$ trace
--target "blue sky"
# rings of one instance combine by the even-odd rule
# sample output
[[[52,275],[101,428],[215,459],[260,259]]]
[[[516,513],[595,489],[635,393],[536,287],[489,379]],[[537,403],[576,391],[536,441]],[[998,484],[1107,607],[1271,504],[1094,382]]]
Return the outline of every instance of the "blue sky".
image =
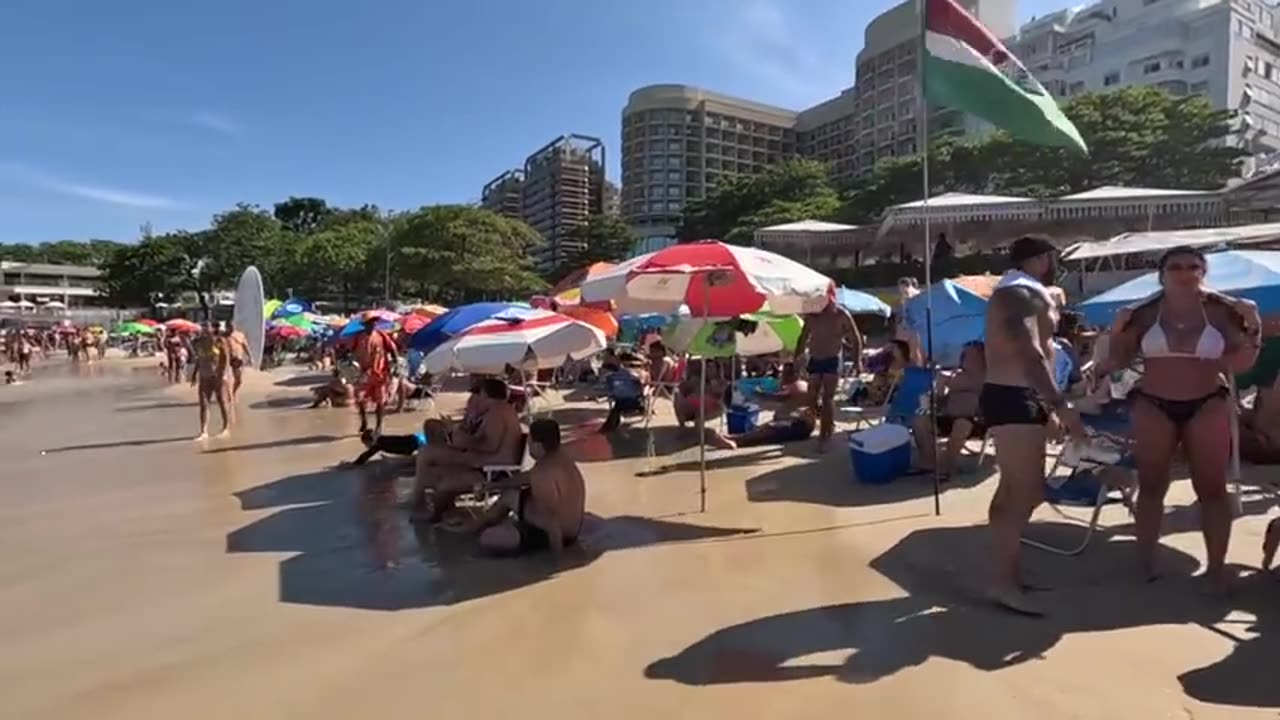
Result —
[[[865,22],[894,3],[889,0],[209,0],[6,0],[0,40],[0,243],[92,237],[133,240],[145,221],[158,230],[204,227],[213,213],[242,201],[265,205],[291,195],[316,195],[340,205],[374,204],[394,209],[477,200],[483,184],[559,134],[575,132],[604,138],[616,180],[620,112],[631,89],[660,82],[687,83],[797,109],[835,94],[851,81]],[[1020,18],[1041,14],[1067,3],[1058,0],[1021,0]]]

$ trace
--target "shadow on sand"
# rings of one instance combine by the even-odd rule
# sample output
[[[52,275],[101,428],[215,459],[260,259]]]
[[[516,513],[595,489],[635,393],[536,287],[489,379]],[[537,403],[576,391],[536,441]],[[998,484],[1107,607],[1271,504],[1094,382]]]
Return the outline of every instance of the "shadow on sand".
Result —
[[[265,399],[251,403],[249,407],[256,410],[265,409],[294,408],[305,408],[311,405],[315,400],[314,395],[288,395],[284,396],[269,397]]]
[[[628,516],[608,518],[588,516],[580,543],[557,563],[548,553],[509,561],[477,557],[473,539],[409,523],[398,501],[396,482],[383,463],[372,463],[362,469],[326,471],[291,476],[236,494],[245,510],[284,508],[226,535],[226,552],[285,552],[300,553],[281,562],[279,570],[279,597],[282,602],[381,610],[396,610],[454,604],[526,587],[590,563],[606,552],[650,545],[755,533],[756,529],[707,527]]]
[[[322,373],[311,373],[289,377],[278,380],[273,383],[274,386],[291,388],[308,387],[321,385],[329,381],[331,377],[331,373],[326,372]]]
[[[126,440],[63,446],[51,448],[47,448],[42,451],[49,454],[76,451],[106,449],[126,447],[139,447],[191,441],[192,436],[188,435],[173,437],[148,439]]]
[[[212,454],[269,449],[284,447],[315,445],[341,441],[347,437],[328,434],[317,434],[304,436],[285,438],[273,441],[220,447],[204,451],[208,454]]]
[[[750,502],[794,502],[841,507],[860,507],[891,504],[932,496],[934,487],[932,474],[911,475],[884,485],[858,483],[851,478],[847,458],[833,449],[829,454],[816,462],[783,466],[748,479],[745,486]],[[969,471],[952,476],[949,482],[941,486],[943,490],[968,488],[980,485],[995,474],[994,462],[987,462],[986,467],[974,468],[973,458],[965,458],[962,463]],[[833,475],[842,480],[832,483]]]
[[[157,402],[123,406],[116,408],[115,412],[125,413],[151,411],[153,410],[183,408],[194,408],[198,407],[198,402],[194,401],[161,401]]]
[[[896,582],[908,593],[907,597],[823,606],[772,616],[720,629],[674,655],[649,664],[645,676],[693,685],[776,682],[825,676],[849,683],[871,683],[939,657],[962,662],[978,670],[995,671],[1045,656],[1065,635],[1157,625],[1198,625],[1235,643],[1226,659],[1178,676],[1187,695],[1206,702],[1242,706],[1280,707],[1280,684],[1274,681],[1274,658],[1280,654],[1280,585],[1259,573],[1245,578],[1237,595],[1228,600],[1205,597],[1190,576],[1200,565],[1196,558],[1163,545],[1158,556],[1167,578],[1150,584],[1133,581],[1133,541],[1100,539],[1083,558],[1066,558],[1028,550],[1025,560],[1033,572],[1058,584],[1054,591],[1036,595],[1049,614],[1040,620],[1013,616],[983,601],[978,583],[985,570],[972,560],[986,556],[985,528],[979,527],[921,529],[912,533],[872,562],[872,567]],[[1060,543],[1081,532],[1077,525],[1040,522],[1037,534]],[[807,656],[829,652],[849,653],[842,662],[800,661]],[[1233,610],[1252,614],[1255,619],[1242,625],[1224,624]]]

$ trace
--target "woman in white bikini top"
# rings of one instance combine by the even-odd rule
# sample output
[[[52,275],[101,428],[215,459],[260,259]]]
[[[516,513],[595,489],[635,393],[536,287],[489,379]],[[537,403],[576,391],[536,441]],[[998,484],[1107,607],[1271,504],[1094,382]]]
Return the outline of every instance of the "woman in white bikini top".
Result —
[[[1254,303],[1225,296],[1203,286],[1208,262],[1200,251],[1186,247],[1168,250],[1158,263],[1162,291],[1138,306],[1121,311],[1112,330],[1109,355],[1097,371],[1097,377],[1127,368],[1138,355],[1144,359],[1142,380],[1130,395],[1134,453],[1137,464],[1140,490],[1135,512],[1137,542],[1144,571],[1150,573],[1164,509],[1164,498],[1170,483],[1170,466],[1180,446],[1191,470],[1191,479],[1201,507],[1201,520],[1207,548],[1207,576],[1215,583],[1225,582],[1224,561],[1230,534],[1231,516],[1226,487],[1226,470],[1230,448],[1229,433],[1230,410],[1224,373],[1239,373],[1254,365],[1260,343],[1260,319]]]

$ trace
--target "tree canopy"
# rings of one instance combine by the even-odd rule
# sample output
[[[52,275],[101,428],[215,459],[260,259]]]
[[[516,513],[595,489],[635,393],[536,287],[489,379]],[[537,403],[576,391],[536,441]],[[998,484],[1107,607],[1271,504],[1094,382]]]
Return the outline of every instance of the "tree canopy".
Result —
[[[1088,93],[1075,96],[1063,107],[1088,144],[1091,153],[1085,157],[1063,148],[1030,145],[998,131],[976,142],[958,142],[953,138],[934,139],[929,152],[930,194],[952,191],[1047,197],[1079,192],[1106,185],[1176,189],[1217,189],[1237,173],[1237,162],[1245,152],[1222,142],[1231,132],[1229,111],[1216,110],[1200,96],[1177,97],[1157,88],[1131,87],[1108,93]],[[822,166],[809,160],[792,160],[755,177],[735,176],[722,181],[705,199],[688,204],[680,239],[712,237],[745,244],[759,227],[805,219],[821,219],[860,223],[875,222],[888,206],[921,199],[923,190],[920,155],[885,158],[863,179],[849,188],[835,189]]]

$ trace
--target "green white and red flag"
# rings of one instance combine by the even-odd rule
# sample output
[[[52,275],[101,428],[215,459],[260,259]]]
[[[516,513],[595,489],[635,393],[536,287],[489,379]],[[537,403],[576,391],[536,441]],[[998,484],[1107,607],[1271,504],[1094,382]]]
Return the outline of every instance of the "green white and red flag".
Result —
[[[990,31],[954,0],[920,0],[924,5],[923,79],[926,98],[931,102],[976,116],[1020,139],[1037,144],[1068,147],[1087,154],[1087,148],[1078,131],[1045,89]]]

